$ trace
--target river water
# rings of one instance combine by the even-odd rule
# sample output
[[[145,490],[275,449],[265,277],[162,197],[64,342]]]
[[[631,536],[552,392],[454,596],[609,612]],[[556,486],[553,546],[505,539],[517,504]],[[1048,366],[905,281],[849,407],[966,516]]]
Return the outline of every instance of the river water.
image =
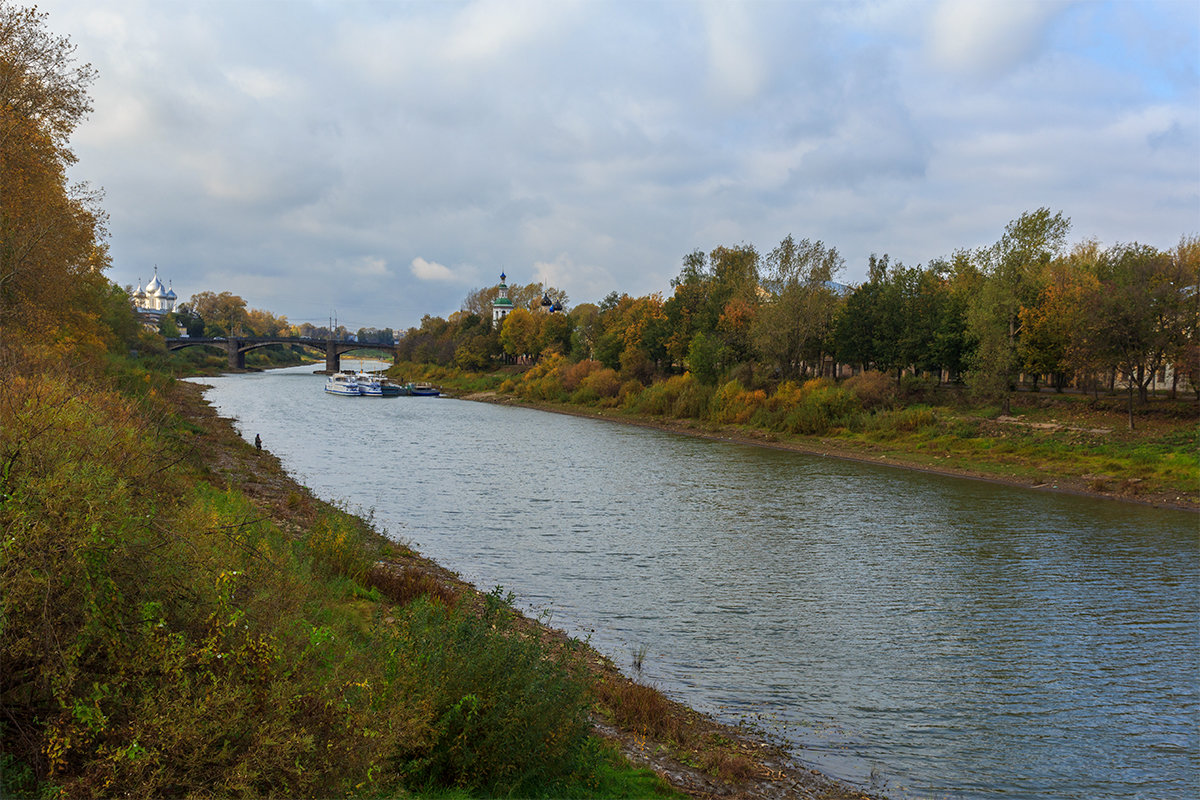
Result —
[[[632,672],[632,652],[645,650],[642,678],[690,705],[727,721],[747,721],[788,742],[800,762],[890,796],[947,798],[1191,798],[1200,796],[1200,532],[1195,514],[1041,492],[695,438],[596,420],[441,398],[343,398],[323,394],[323,379],[310,366],[207,379],[210,401],[251,440],[257,433],[292,473],[322,497],[374,515],[377,525],[485,590],[500,585],[554,625],[582,637]]]

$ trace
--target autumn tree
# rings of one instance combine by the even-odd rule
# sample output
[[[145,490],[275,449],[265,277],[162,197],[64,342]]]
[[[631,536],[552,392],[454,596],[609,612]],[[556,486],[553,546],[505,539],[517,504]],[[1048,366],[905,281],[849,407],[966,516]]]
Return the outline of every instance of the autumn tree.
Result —
[[[245,321],[247,332],[257,336],[267,337],[284,335],[289,331],[290,326],[286,318],[261,309],[252,309],[247,312]]]
[[[616,316],[615,325],[619,332],[621,347],[619,362],[621,372],[627,378],[635,378],[646,383],[667,359],[666,345],[668,337],[663,297],[659,292],[647,296],[635,298],[624,296],[619,305],[613,312]]]
[[[1085,333],[1095,317],[1090,304],[1098,288],[1097,268],[1101,254],[1099,243],[1091,240],[1077,244],[1069,255],[1055,260],[1048,265],[1043,286],[1035,303],[1022,307],[1019,313],[1022,333],[1019,349],[1023,369],[1033,375],[1052,374],[1055,388],[1061,390],[1067,373],[1087,375],[1100,368],[1096,352],[1088,346]]]
[[[500,330],[499,339],[505,354],[515,358],[527,356],[535,358],[538,353],[538,343],[541,328],[539,317],[525,307],[517,307],[504,318]]]
[[[453,330],[452,336],[454,344],[453,363],[461,369],[470,370],[482,370],[488,368],[496,358],[502,354],[499,336],[499,330],[493,327],[490,314],[486,316],[463,311],[452,315],[449,321]]]
[[[538,355],[552,352],[566,355],[570,352],[572,333],[571,319],[566,313],[556,312],[543,315],[538,342]]]
[[[8,335],[24,329],[74,344],[102,345],[112,332],[105,330],[93,302],[108,292],[102,271],[109,266],[108,253],[103,241],[105,218],[98,205],[99,195],[85,185],[67,186],[66,168],[76,160],[67,140],[91,108],[87,89],[95,75],[90,65],[77,65],[70,40],[53,36],[44,29],[46,14],[0,2],[0,330]]]
[[[235,336],[248,332],[249,314],[244,299],[227,291],[216,293],[209,291],[204,291],[193,295],[188,302],[192,312],[205,321],[204,334],[210,337]]]
[[[450,364],[454,358],[456,346],[453,337],[455,326],[447,320],[436,316],[426,315],[422,317],[421,326],[409,328],[400,339],[396,352],[399,359],[421,363],[444,365]]]

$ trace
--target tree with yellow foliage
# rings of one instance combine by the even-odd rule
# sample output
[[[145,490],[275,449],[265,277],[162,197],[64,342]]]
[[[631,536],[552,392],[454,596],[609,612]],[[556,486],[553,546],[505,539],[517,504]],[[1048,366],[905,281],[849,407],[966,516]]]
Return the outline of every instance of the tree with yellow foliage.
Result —
[[[112,300],[107,280],[101,274],[110,264],[103,240],[105,218],[97,203],[99,195],[85,185],[67,186],[66,168],[76,160],[68,144],[69,136],[92,107],[86,90],[95,75],[90,65],[77,65],[69,39],[52,36],[44,27],[45,14],[0,1],[0,329],[8,336],[30,333],[66,344],[99,347],[112,336],[111,329],[100,323],[105,303]]]

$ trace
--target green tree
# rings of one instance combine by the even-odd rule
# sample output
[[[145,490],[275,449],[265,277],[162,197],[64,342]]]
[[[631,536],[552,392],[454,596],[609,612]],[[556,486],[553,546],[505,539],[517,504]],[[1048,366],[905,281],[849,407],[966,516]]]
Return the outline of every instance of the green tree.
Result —
[[[1136,244],[1114,246],[1106,251],[1099,264],[1099,284],[1090,304],[1095,313],[1091,334],[1094,347],[1116,368],[1124,373],[1129,398],[1128,419],[1130,430],[1134,428],[1134,393],[1146,403],[1148,386],[1154,374],[1180,347],[1185,333],[1179,329],[1179,321],[1188,318],[1185,310],[1189,304],[1189,289],[1194,292],[1194,286],[1181,285],[1188,277],[1177,273],[1174,258],[1152,247]]]
[[[830,283],[844,267],[844,261],[836,249],[806,238],[797,243],[790,233],[768,255],[762,281],[766,296],[758,311],[751,337],[760,359],[773,366],[781,376],[791,378],[800,375],[808,365],[818,368],[833,345],[831,339],[835,316],[842,300]]]
[[[600,313],[597,305],[590,303],[585,303],[577,306],[570,311],[571,329],[570,357],[572,361],[577,362],[594,358],[596,339],[601,331],[599,320]]]
[[[703,251],[695,250],[684,257],[680,274],[671,280],[672,296],[665,301],[663,307],[667,337],[665,345],[668,360],[675,365],[683,365],[687,359],[691,341],[698,331],[713,332],[719,319],[709,299],[713,291],[713,275],[708,266],[708,257]]]
[[[899,335],[894,306],[890,305],[894,300],[888,286],[889,256],[885,253],[881,258],[871,253],[868,263],[868,280],[851,291],[836,315],[833,325],[833,337],[836,356],[840,361],[859,365],[862,370],[874,367],[884,371],[890,369],[894,360],[892,349]]]
[[[709,385],[716,385],[724,375],[725,367],[729,360],[728,350],[719,338],[700,331],[691,340],[686,361],[688,370],[700,382]]]
[[[984,280],[968,311],[967,321],[977,345],[974,362],[968,379],[973,388],[981,394],[1000,400],[1006,412],[1010,410],[1010,392],[1015,390],[1022,364],[1019,350],[1021,308],[1036,303],[1045,266],[1061,253],[1070,227],[1070,219],[1041,207],[1036,212],[1026,212],[1007,226],[1000,240],[994,245],[977,253]]]
[[[186,303],[179,303],[171,314],[175,317],[177,327],[182,331],[185,331],[189,336],[198,337],[203,335],[204,329],[204,321],[199,315],[195,314],[190,304]],[[313,327],[305,323],[309,328]]]

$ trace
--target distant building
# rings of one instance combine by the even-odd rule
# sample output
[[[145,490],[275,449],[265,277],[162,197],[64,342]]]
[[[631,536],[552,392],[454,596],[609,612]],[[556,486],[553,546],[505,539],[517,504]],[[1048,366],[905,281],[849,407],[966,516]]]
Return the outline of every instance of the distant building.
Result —
[[[558,302],[551,299],[548,293],[544,293],[543,297],[540,303],[540,311],[543,313],[550,314],[562,311],[562,305]]]
[[[162,284],[157,274],[157,266],[155,266],[153,279],[143,287],[139,278],[139,285],[132,297],[134,309],[138,314],[146,326],[157,328],[158,324],[163,316],[173,311],[178,296],[169,285]]]
[[[493,327],[500,327],[504,319],[514,308],[512,301],[508,296],[508,288],[506,282],[506,275],[502,272],[500,276],[501,281],[498,287],[498,294],[492,303],[493,319]]]

